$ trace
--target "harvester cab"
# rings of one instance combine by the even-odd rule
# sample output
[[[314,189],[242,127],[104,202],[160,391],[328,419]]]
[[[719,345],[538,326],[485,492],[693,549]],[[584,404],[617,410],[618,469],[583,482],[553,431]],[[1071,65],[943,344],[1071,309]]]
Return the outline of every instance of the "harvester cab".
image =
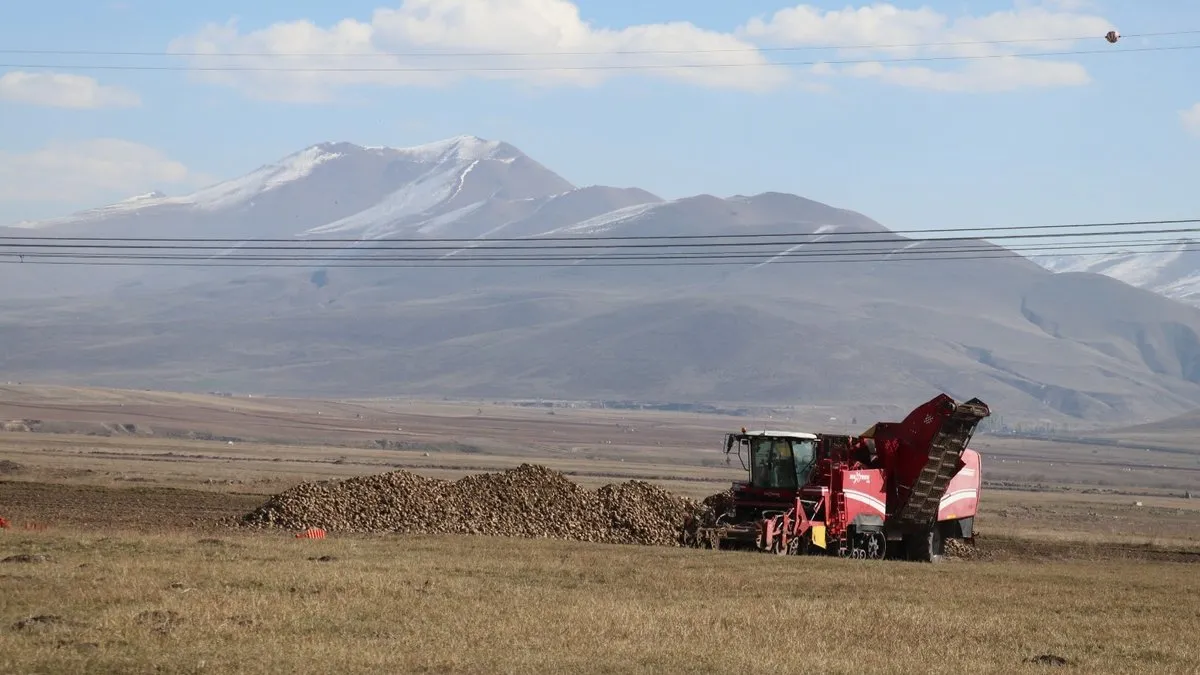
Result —
[[[748,480],[738,483],[744,488],[761,491],[767,496],[787,496],[808,482],[808,477],[816,459],[818,435],[800,432],[763,431],[749,432],[743,428],[740,433],[727,435],[725,445],[726,455],[735,450],[743,468],[748,472]]]
[[[711,525],[689,527],[688,544],[722,548],[756,549],[782,554],[821,553],[864,558],[901,557],[916,560],[932,560],[941,555],[945,538],[971,539],[981,477],[979,454],[966,448],[977,424],[991,413],[977,398],[960,405],[942,394],[912,411],[901,423],[878,423],[859,436],[747,429],[725,436],[724,453],[737,455],[747,478],[733,483],[729,502]]]

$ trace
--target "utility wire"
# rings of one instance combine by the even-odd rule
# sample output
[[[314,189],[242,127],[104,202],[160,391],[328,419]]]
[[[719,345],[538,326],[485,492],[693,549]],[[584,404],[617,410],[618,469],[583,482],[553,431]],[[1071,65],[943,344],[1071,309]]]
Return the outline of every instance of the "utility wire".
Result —
[[[410,51],[377,51],[366,53],[342,52],[310,53],[290,52],[225,52],[221,53],[172,51],[164,52],[146,51],[19,49],[0,49],[0,54],[26,55],[98,56],[169,57],[244,57],[267,58],[411,57],[521,57],[562,56],[661,55],[774,52],[791,52],[829,50],[847,51],[860,50],[909,49],[958,46],[985,46],[1087,41],[1104,38],[1096,35],[1080,36],[1072,36],[989,40],[968,40],[899,44],[857,44],[751,47],[710,49],[582,51],[524,51],[520,52],[488,51],[469,52],[428,50]],[[1183,30],[1179,31],[1150,32],[1122,35],[1120,39],[1200,35],[1200,30]]]
[[[693,241],[682,243],[629,243],[624,241],[615,243],[558,243],[547,245],[539,243],[525,244],[513,242],[498,246],[485,239],[470,240],[471,244],[447,245],[437,240],[430,240],[430,245],[415,241],[402,245],[377,245],[357,247],[357,250],[378,251],[458,251],[465,250],[533,251],[689,248],[791,246],[829,246],[849,244],[885,244],[908,245],[947,242],[973,242],[984,240],[1074,239],[1081,237],[1143,235],[1190,234],[1200,233],[1200,227],[1153,229],[1142,228],[1104,232],[1068,232],[917,238],[893,237],[889,239],[862,240],[837,238],[809,233],[798,235],[807,239],[780,235],[781,239],[773,241]],[[6,239],[0,246],[6,249],[144,250],[199,250],[222,251],[233,249],[244,251],[299,251],[346,250],[345,246],[312,245],[290,246],[251,244],[161,243],[49,243],[45,238],[37,242],[16,242]]]
[[[475,269],[500,268],[581,267],[670,267],[744,265],[756,264],[756,261],[709,260],[653,261],[640,261],[590,262],[586,259],[570,264],[562,262],[482,263],[452,261],[448,262],[434,261],[432,265],[413,262],[387,262],[380,264],[357,262],[326,262],[318,264],[288,261],[241,263],[219,262],[110,261],[85,259],[81,260],[54,260],[36,259],[27,261],[0,258],[0,264],[112,266],[119,267],[188,267],[211,268],[231,267],[268,268],[373,268],[396,269],[468,268]],[[972,261],[1019,258],[1032,262],[1018,252],[1006,253],[1002,250],[993,255],[982,254],[918,257],[904,257],[896,259],[842,258],[838,259],[783,259],[771,261],[769,255],[759,262],[773,264],[866,263],[895,264],[919,261],[925,262]],[[1060,257],[1094,256],[1094,253],[1064,253]]]
[[[36,236],[6,235],[0,236],[0,241],[45,241],[58,243],[71,241],[100,242],[265,244],[270,243],[297,244],[320,243],[324,244],[385,242],[390,243],[461,243],[617,241],[672,240],[710,240],[811,237],[821,235],[811,232],[789,232],[785,233],[741,233],[685,235],[590,235],[547,237],[537,235],[525,237],[465,238],[393,238],[366,240],[355,238],[325,238],[306,240],[291,238],[226,238],[204,237],[176,238],[73,236]],[[1073,230],[1108,227],[1142,227],[1152,225],[1200,224],[1200,218],[1145,220],[1011,226],[954,227],[913,229],[902,232],[878,231],[843,232],[839,236],[866,236],[976,232],[1018,232],[1057,229]],[[987,234],[967,238],[990,238]],[[1109,235],[1117,233],[1103,232],[1094,235]],[[1144,232],[1160,232],[1158,229]]]
[[[980,252],[994,251],[1002,247],[981,242],[974,245],[925,248],[908,247],[896,248],[861,248],[830,251],[796,251],[791,247],[782,251],[775,249],[760,251],[684,251],[664,253],[637,252],[612,254],[603,252],[591,255],[562,253],[534,255],[526,251],[518,251],[523,255],[474,255],[472,249],[463,249],[457,253],[429,256],[402,255],[369,255],[377,249],[336,249],[346,254],[356,254],[342,257],[354,260],[418,261],[423,260],[443,260],[452,256],[460,260],[483,261],[526,260],[576,260],[592,258],[666,260],[671,259],[810,257],[860,255],[907,255],[914,254]],[[26,251],[7,252],[0,248],[0,255],[53,258],[184,260],[207,260],[219,258],[229,260],[327,260],[339,257],[335,255],[257,254],[246,255],[235,249],[228,253],[108,253],[60,251]],[[1200,245],[1200,242],[1182,243],[1172,238],[1146,241],[1018,245],[1002,248],[1002,250],[1039,252],[1073,250],[1094,250],[1107,251],[1116,245],[1124,249],[1151,247]]]
[[[171,265],[209,267],[240,266],[265,267],[506,267],[662,265],[675,266],[701,263],[726,264],[825,262],[888,262],[989,259],[998,258],[1029,258],[1016,251],[996,246],[959,247],[932,250],[918,249],[823,251],[766,251],[754,253],[719,252],[672,254],[650,254],[579,256],[468,256],[464,257],[396,256],[366,256],[342,259],[314,256],[283,256],[239,255],[221,256],[186,254],[133,254],[46,252],[36,253],[0,253],[0,263],[134,265],[158,266]],[[1077,252],[1084,248],[1097,248],[1100,244],[1045,246],[1033,249],[1040,256],[1059,251],[1075,251],[1070,253],[1059,253],[1057,257],[1096,256],[1097,251]],[[1137,246],[1162,246],[1166,241],[1148,241],[1124,245],[1126,249]],[[1179,245],[1178,250],[1193,250],[1200,242]]]
[[[487,72],[529,72],[704,69],[719,68],[791,67],[825,65],[881,64],[950,61],[966,61],[1102,54],[1124,54],[1136,52],[1151,52],[1193,50],[1200,49],[1200,44],[1156,47],[1038,52],[1019,54],[958,55],[873,59],[843,59],[804,61],[766,61],[746,63],[626,64],[571,66],[547,66],[403,67],[300,67],[169,65],[0,63],[0,68],[23,69],[55,69],[121,71],[190,71],[223,72],[374,73],[422,73],[437,72],[460,73]]]
[[[949,251],[920,251],[914,250],[855,252],[789,252],[750,254],[735,254],[725,253],[698,255],[614,255],[559,257],[513,256],[473,256],[446,258],[399,256],[335,257],[237,256],[209,256],[187,255],[160,256],[148,255],[90,255],[54,254],[2,254],[22,260],[63,260],[82,261],[99,260],[168,262],[177,261],[289,262],[305,262],[319,265],[330,262],[399,263],[427,262],[440,264],[447,261],[456,263],[499,262],[553,262],[570,263],[586,261],[635,261],[666,262],[700,260],[726,260],[749,263],[769,260],[837,258],[841,259],[870,258],[885,261],[895,257],[921,259],[932,254],[940,256],[982,253],[1006,253],[1009,249],[966,248]],[[1039,255],[1049,255],[1040,251]]]

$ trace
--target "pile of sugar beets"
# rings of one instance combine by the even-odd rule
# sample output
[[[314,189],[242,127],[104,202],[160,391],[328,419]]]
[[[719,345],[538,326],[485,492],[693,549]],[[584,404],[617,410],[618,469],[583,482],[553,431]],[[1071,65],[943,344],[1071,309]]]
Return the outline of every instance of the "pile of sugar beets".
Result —
[[[681,497],[644,481],[634,480],[590,490],[573,482],[563,474],[538,465],[524,464],[507,471],[470,475],[455,481],[433,479],[402,470],[341,480],[302,483],[275,496],[243,519],[244,526],[302,530],[313,527],[335,532],[435,534],[474,534],[511,537],[548,538],[594,542],[678,546],[690,516],[711,523],[722,495],[715,495],[701,502]]]

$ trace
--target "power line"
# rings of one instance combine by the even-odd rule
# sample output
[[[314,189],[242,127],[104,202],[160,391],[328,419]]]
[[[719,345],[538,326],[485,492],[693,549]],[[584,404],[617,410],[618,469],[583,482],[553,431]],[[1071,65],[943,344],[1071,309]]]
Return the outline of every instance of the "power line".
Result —
[[[1102,54],[1124,54],[1136,52],[1150,52],[1192,50],[1200,49],[1200,44],[1156,47],[1042,52],[1032,52],[1018,55],[1006,54],[932,56],[883,59],[853,59],[802,61],[766,61],[750,63],[629,64],[569,66],[552,66],[396,67],[287,67],[253,66],[147,65],[57,64],[33,63],[0,63],[0,68],[21,69],[59,69],[115,71],[191,71],[218,72],[375,73],[422,73],[437,72],[460,73],[487,72],[533,72],[639,70],[668,70],[722,68],[787,67],[826,65],[880,64],[950,61],[966,61]]]
[[[775,241],[745,241],[709,240],[705,241],[638,243],[623,241],[612,243],[593,243],[584,238],[548,245],[529,239],[510,240],[502,245],[492,245],[492,240],[476,239],[452,246],[435,239],[427,241],[410,240],[404,245],[391,245],[391,240],[379,240],[385,244],[360,247],[364,251],[460,251],[464,250],[527,251],[694,248],[739,248],[773,246],[831,246],[849,244],[893,244],[900,245],[1007,240],[1060,239],[1200,233],[1200,227],[1153,229],[1142,228],[1102,232],[1055,232],[915,238],[901,237],[889,232],[893,238],[868,240],[837,238],[810,233],[789,236],[780,234]],[[44,238],[36,242],[4,240],[0,248],[11,249],[135,250],[148,251],[158,250],[259,251],[343,251],[345,246],[314,245],[307,242],[298,242],[288,246],[237,243],[216,245],[205,243],[76,243],[50,242],[52,238]],[[1199,223],[1200,219],[1189,219],[1181,222]],[[706,235],[692,235],[703,240]],[[372,244],[366,241],[356,241],[361,244]],[[712,237],[725,237],[725,235],[708,235]]]
[[[1015,257],[1029,259],[1013,249],[977,245],[932,249],[916,249],[821,251],[701,252],[664,254],[602,254],[595,256],[470,256],[452,258],[448,256],[365,256],[337,259],[326,256],[266,255],[242,255],[220,256],[188,254],[132,254],[49,252],[0,253],[0,263],[70,264],[220,267],[235,266],[252,267],[523,267],[659,265],[674,266],[703,262],[715,264],[732,264],[820,262],[889,262],[986,259]],[[1097,251],[1079,252],[1080,249],[1097,249],[1104,244],[1066,244],[1025,248],[1042,255],[1060,251],[1075,251],[1071,253],[1059,253],[1057,257],[1096,256]],[[1125,244],[1123,248],[1175,244],[1181,250],[1196,250],[1197,242],[1183,243],[1158,240]],[[4,255],[17,259],[3,260]]]
[[[169,262],[174,261],[293,262],[308,262],[318,264],[337,261],[375,263],[418,262],[566,262],[597,260],[608,261],[646,261],[663,262],[681,260],[723,260],[754,262],[766,260],[875,257],[881,260],[935,254],[939,255],[1017,251],[992,247],[967,247],[966,248],[939,250],[905,249],[886,251],[832,251],[810,252],[790,251],[747,253],[725,252],[694,254],[648,254],[577,256],[366,256],[357,257],[317,256],[220,256],[185,254],[180,255],[35,253],[0,254],[22,260],[62,259],[77,260],[105,260]],[[1046,255],[1051,251],[1078,249],[1025,249],[1036,254]],[[1090,250],[1093,255],[1104,251]]]
[[[863,248],[813,252],[792,250],[794,246],[784,250],[773,249],[762,251],[699,251],[647,252],[577,254],[557,252],[549,248],[550,253],[537,255],[522,249],[513,249],[518,255],[474,255],[474,249],[461,249],[438,256],[415,256],[421,249],[404,250],[408,255],[371,255],[380,249],[326,249],[354,255],[349,259],[403,261],[438,260],[452,257],[477,261],[522,260],[575,260],[602,257],[606,259],[666,259],[804,257],[862,255],[899,255],[919,253],[950,253],[992,251],[1001,247],[980,241],[974,245],[918,248],[909,246],[898,248]],[[0,255],[32,257],[62,257],[170,260],[207,260],[216,258],[238,260],[327,260],[337,257],[333,255],[299,255],[294,250],[280,249],[281,253],[245,255],[237,248],[228,253],[99,253],[92,251],[5,251],[0,247]],[[1176,239],[1153,239],[1133,242],[1038,244],[1007,246],[1003,250],[1038,252],[1072,250],[1107,250],[1115,245],[1125,249],[1151,247],[1200,245],[1195,242],[1181,242]],[[173,250],[196,250],[188,247]]]
[[[852,51],[857,50],[909,49],[958,46],[985,46],[1066,42],[1079,42],[1104,38],[1096,35],[1078,36],[1072,36],[989,40],[967,40],[898,44],[858,44],[750,47],[709,49],[581,51],[474,51],[470,52],[429,50],[409,51],[375,51],[367,53],[341,52],[224,52],[217,54],[209,52],[188,52],[22,49],[0,49],[0,54],[23,55],[101,56],[165,57],[215,57],[291,58],[388,57],[398,58],[407,57],[527,57],[552,56],[660,55],[815,51],[820,50]],[[1200,35],[1200,30],[1135,33],[1121,36],[1121,39]]]
[[[438,244],[442,243],[561,242],[603,241],[686,240],[709,240],[812,237],[821,235],[814,232],[788,232],[784,233],[741,233],[684,235],[591,235],[544,237],[536,235],[527,237],[463,238],[394,238],[367,240],[355,238],[326,238],[306,240],[291,238],[226,238],[204,237],[177,238],[72,236],[34,236],[6,235],[0,236],[0,241],[45,241],[59,243],[73,241],[96,242],[187,243],[265,244],[269,243],[300,244],[316,243],[331,244],[335,243],[358,244],[376,242]],[[1018,232],[1057,229],[1071,230],[1108,227],[1142,227],[1152,225],[1200,224],[1200,218],[1115,221],[1014,226],[950,227],[914,229],[898,232],[888,230],[876,231],[842,232],[839,236],[867,236],[974,232]],[[974,235],[967,239],[991,238],[987,235]],[[1146,230],[1138,232],[1156,233],[1162,230]],[[1095,235],[1111,235],[1120,233],[1106,232]]]
[[[111,266],[118,267],[187,267],[210,268],[236,267],[251,268],[330,268],[430,269],[439,267],[463,269],[566,267],[666,267],[747,265],[765,262],[772,264],[868,263],[893,264],[912,262],[976,261],[983,260],[1020,258],[1028,261],[1027,257],[1015,252],[1006,253],[1002,250],[993,255],[980,254],[920,257],[905,257],[897,259],[842,258],[838,259],[788,259],[770,260],[771,255],[760,261],[693,259],[669,262],[653,260],[638,261],[590,262],[585,259],[568,265],[564,262],[522,262],[514,264],[500,263],[450,262],[430,261],[435,264],[424,264],[413,262],[386,262],[382,264],[355,262],[327,262],[316,264],[309,262],[284,261],[243,263],[215,262],[113,261],[85,259],[81,260],[49,260],[41,259],[28,261],[0,259],[0,264]],[[1064,253],[1060,257],[1094,256],[1094,253]]]

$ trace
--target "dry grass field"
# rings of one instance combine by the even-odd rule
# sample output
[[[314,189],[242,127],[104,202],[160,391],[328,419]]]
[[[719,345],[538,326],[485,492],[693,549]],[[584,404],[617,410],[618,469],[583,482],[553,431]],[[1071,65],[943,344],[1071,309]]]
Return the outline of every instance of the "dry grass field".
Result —
[[[487,404],[249,400],[139,392],[13,387],[0,390],[0,420],[38,420],[37,429],[0,432],[0,516],[13,521],[0,538],[0,672],[797,672],[1198,672],[1200,649],[1190,637],[1200,628],[1200,500],[1179,497],[1192,479],[1186,455],[1146,458],[986,437],[973,444],[985,453],[985,478],[1005,485],[984,490],[978,549],[940,564],[878,563],[652,547],[456,536],[331,536],[325,540],[296,540],[289,532],[251,533],[226,524],[300,481],[377,473],[400,467],[444,479],[536,461],[590,487],[639,477],[695,498],[720,490],[740,473],[718,452],[722,432],[741,426],[796,426],[803,422],[625,411],[523,409]]]
[[[884,564],[659,548],[471,538],[349,537],[318,541],[269,536],[47,532],[8,534],[2,544],[5,557],[24,554],[42,562],[4,563],[0,666],[2,672],[612,672],[890,672],[894,673],[1035,672],[1060,658],[1074,672],[1196,672],[1200,649],[1188,636],[1200,629],[1196,600],[1199,586],[1193,565],[1133,560],[950,562],[942,565]]]

